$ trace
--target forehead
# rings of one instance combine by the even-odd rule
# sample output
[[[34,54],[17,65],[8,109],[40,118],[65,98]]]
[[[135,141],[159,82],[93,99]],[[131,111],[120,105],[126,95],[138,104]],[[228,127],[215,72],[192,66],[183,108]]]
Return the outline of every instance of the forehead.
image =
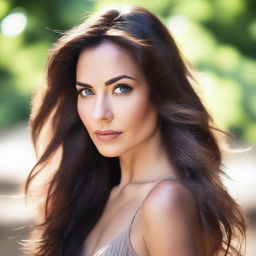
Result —
[[[142,75],[137,64],[131,55],[127,50],[116,44],[110,41],[106,41],[95,47],[84,49],[80,54],[78,59],[76,72],[77,80],[90,83],[97,82],[104,82],[109,79],[121,75],[129,75],[134,77],[138,79],[142,79]]]

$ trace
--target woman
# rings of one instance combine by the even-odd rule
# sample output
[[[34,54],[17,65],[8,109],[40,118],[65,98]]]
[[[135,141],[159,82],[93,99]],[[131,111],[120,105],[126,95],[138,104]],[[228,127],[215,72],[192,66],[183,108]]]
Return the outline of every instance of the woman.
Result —
[[[47,69],[47,85],[43,92],[37,93],[30,122],[35,149],[42,145],[42,138],[47,139],[45,145],[39,154],[39,160],[28,178],[26,186],[27,190],[38,173],[46,173],[50,175],[44,185],[46,197],[42,204],[44,212],[41,223],[35,228],[37,232],[32,255],[40,256],[71,255],[117,255],[162,256],[241,255],[239,244],[232,244],[235,238],[242,241],[245,236],[245,222],[238,206],[225,189],[221,181],[221,157],[220,150],[213,132],[218,130],[210,125],[211,119],[191,85],[188,79],[190,75],[171,36],[165,26],[150,11],[137,7],[111,8],[97,14],[64,34],[54,45],[50,53]]]

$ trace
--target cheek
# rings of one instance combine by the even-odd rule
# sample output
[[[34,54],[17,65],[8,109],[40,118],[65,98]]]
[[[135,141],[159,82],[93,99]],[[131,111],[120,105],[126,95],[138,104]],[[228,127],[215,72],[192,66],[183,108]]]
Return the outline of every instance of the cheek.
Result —
[[[129,129],[129,131],[136,132],[137,134],[144,133],[148,133],[152,128],[153,130],[155,126],[157,121],[157,115],[155,110],[152,104],[149,100],[145,95],[141,95],[137,97],[132,101],[128,103],[130,104],[123,108],[124,112],[123,113],[123,121]]]
[[[87,129],[88,129],[90,125],[90,121],[89,112],[90,111],[88,106],[85,106],[85,104],[83,104],[78,98],[77,107],[78,114],[81,120]]]

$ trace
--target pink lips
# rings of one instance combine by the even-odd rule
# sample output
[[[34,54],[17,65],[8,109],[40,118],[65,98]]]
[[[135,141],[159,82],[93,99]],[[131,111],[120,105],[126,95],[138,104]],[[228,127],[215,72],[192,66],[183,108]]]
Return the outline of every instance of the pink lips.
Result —
[[[97,138],[100,140],[104,141],[108,141],[113,139],[117,137],[123,133],[119,131],[109,130],[102,130],[104,131],[97,130],[95,133]]]

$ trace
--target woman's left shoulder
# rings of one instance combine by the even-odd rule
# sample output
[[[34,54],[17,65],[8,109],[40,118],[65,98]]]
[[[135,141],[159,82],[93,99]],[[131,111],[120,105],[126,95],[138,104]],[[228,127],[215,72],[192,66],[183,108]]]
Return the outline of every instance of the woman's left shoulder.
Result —
[[[171,251],[173,255],[206,255],[202,253],[204,251],[203,244],[201,240],[201,232],[199,216],[195,198],[190,190],[184,185],[182,183],[170,180],[164,180],[155,186],[144,200],[141,212],[142,230],[145,243],[148,251],[152,256],[156,255],[169,256]]]
[[[145,199],[143,203],[143,211],[148,217],[153,216],[155,217],[159,215],[163,215],[167,214],[167,216],[174,215],[172,214],[178,213],[191,218],[191,213],[197,213],[197,208],[195,199],[192,193],[187,186],[179,181],[166,179],[158,183],[150,192]]]

